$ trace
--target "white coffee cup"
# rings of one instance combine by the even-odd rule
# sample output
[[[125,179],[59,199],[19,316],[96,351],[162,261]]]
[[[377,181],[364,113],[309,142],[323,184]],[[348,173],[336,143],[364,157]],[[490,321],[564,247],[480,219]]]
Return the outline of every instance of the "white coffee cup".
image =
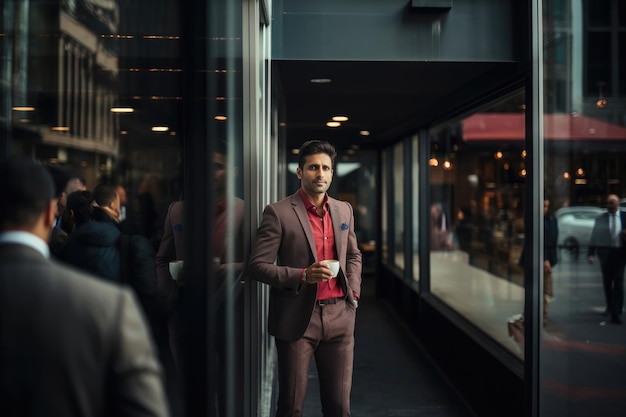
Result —
[[[320,262],[327,265],[331,269],[333,276],[333,278],[337,277],[340,268],[340,264],[338,260],[324,260]]]
[[[176,260],[169,262],[169,271],[172,278],[176,281],[178,280],[178,277],[184,265],[184,261],[182,260]]]

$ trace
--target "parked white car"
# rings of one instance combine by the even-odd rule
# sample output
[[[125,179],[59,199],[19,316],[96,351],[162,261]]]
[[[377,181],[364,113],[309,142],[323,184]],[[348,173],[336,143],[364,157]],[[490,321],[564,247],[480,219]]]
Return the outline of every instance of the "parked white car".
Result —
[[[572,206],[559,209],[554,213],[558,223],[559,231],[558,245],[560,249],[565,249],[560,253],[571,256],[574,259],[578,259],[581,249],[588,247],[595,220],[598,216],[606,211],[606,209],[594,206]]]

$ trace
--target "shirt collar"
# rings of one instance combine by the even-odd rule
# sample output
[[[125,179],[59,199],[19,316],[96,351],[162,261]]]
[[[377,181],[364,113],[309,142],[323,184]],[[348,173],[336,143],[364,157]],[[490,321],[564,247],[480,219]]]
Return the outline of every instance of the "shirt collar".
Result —
[[[22,231],[12,231],[8,232],[4,232],[0,233],[0,243],[10,243],[21,244],[33,248],[39,252],[46,258],[50,258],[50,253],[48,244],[38,237],[31,233],[26,232]]]
[[[299,190],[299,194],[301,198],[304,203],[307,210],[311,210],[312,208],[316,209],[318,207],[311,201],[301,187]],[[328,209],[328,196],[326,193],[322,204],[322,205],[327,211]]]

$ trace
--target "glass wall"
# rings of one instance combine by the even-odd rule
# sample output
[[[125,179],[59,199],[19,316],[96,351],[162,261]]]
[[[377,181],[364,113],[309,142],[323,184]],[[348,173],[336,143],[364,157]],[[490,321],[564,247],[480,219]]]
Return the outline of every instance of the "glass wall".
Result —
[[[266,316],[266,295],[243,279],[243,262],[248,247],[249,203],[259,206],[277,197],[252,195],[251,170],[257,165],[246,150],[253,146],[259,159],[269,155],[269,80],[267,19],[270,2],[234,2],[154,0],[112,1],[0,1],[3,10],[1,48],[0,156],[28,155],[51,169],[65,198],[71,190],[65,188],[68,178],[80,178],[88,192],[101,184],[115,186],[122,205],[121,232],[144,237],[153,253],[153,263],[145,266],[156,293],[143,293],[134,285],[132,272],[129,284],[141,300],[164,370],[166,388],[173,416],[191,415],[191,410],[202,415],[269,415],[269,401],[257,405],[257,400],[268,394],[264,386],[251,393],[252,383],[266,379],[266,370],[272,367],[266,332],[255,332]],[[184,260],[185,281],[176,282],[168,267],[171,260]],[[244,293],[256,298],[246,304],[260,311],[250,312],[244,305]],[[81,229],[67,226],[63,232],[71,237]],[[70,262],[62,249],[57,256],[62,262]],[[243,56],[255,58],[245,62]]]
[[[393,214],[395,221],[393,234],[394,238],[393,243],[395,256],[393,261],[395,266],[403,270],[405,265],[404,255],[405,247],[404,233],[406,232],[404,222],[404,194],[403,190],[404,182],[404,145],[402,141],[393,146],[393,188],[394,192],[393,201]]]
[[[420,274],[419,271],[420,266],[419,261],[419,252],[420,248],[419,241],[419,206],[420,194],[417,189],[412,192],[412,213],[413,235],[413,272],[412,276],[415,281],[419,281]],[[412,157],[411,172],[412,184],[419,184],[419,143],[418,145],[419,135],[415,135],[411,138],[412,144]]]
[[[626,333],[621,323],[623,304],[624,257],[621,241],[611,245],[608,209],[626,210],[626,164],[626,82],[624,69],[626,45],[626,3],[618,0],[590,0],[570,2],[552,0],[544,2],[544,82],[545,198],[550,204],[545,224],[556,221],[559,232],[545,225],[544,257],[556,251],[555,262],[550,262],[550,271],[544,268],[544,312],[546,316],[541,354],[541,416],[622,416],[626,407],[626,381],[623,376],[626,371]],[[613,198],[620,202],[621,206],[606,203]]]
[[[524,308],[523,270],[519,265],[524,233],[524,181],[526,176],[524,143],[525,133],[524,92],[518,91],[462,119],[429,129],[431,152],[429,159],[430,203],[430,252],[431,292],[502,345],[521,357],[524,350],[521,344],[524,334],[512,333]]]

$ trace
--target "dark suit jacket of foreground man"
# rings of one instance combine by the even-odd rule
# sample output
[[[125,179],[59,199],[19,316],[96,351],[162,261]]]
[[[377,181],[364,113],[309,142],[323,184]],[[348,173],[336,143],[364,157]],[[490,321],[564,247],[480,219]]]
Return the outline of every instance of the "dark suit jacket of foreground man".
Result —
[[[46,258],[44,250],[36,245],[41,236],[29,233],[26,228],[0,230],[0,310],[0,416],[61,416],[65,417],[118,416],[169,416],[162,384],[161,370],[144,319],[130,290],[110,284]],[[12,184],[22,186],[38,189],[22,179]],[[3,177],[0,182],[5,193],[10,181]],[[5,169],[0,169],[0,175],[6,174]],[[20,239],[30,239],[30,245]],[[13,187],[12,197],[18,194]]]

